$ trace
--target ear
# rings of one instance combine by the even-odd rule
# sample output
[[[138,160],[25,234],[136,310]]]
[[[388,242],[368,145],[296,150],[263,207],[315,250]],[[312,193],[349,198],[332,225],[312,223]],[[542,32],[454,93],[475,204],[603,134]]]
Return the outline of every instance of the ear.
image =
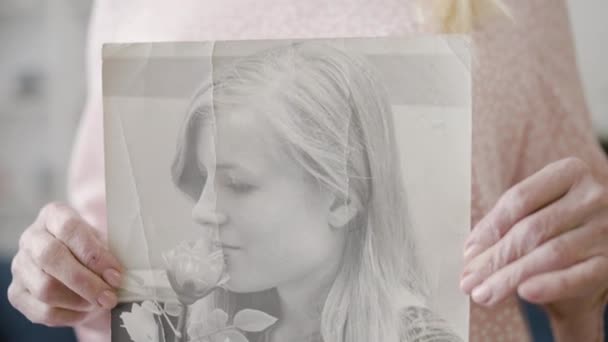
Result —
[[[341,196],[337,196],[333,196],[334,199],[329,212],[329,223],[332,228],[341,228],[347,225],[356,215],[360,211],[361,207],[359,200],[354,196],[350,196],[346,199]]]

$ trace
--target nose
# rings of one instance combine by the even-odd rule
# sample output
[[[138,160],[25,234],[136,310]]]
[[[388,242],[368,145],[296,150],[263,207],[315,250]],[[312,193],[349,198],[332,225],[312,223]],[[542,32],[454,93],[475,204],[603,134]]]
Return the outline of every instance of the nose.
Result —
[[[227,214],[220,212],[217,208],[217,197],[213,191],[204,191],[200,198],[192,210],[192,217],[195,222],[203,226],[220,228],[219,227],[227,222]]]

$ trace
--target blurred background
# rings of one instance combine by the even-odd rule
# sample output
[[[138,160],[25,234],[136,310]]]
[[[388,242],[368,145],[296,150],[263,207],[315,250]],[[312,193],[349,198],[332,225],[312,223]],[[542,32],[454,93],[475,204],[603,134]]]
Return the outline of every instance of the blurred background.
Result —
[[[85,91],[84,48],[91,0],[0,0],[0,258],[12,256],[16,249],[18,237],[23,229],[32,222],[41,206],[52,198],[65,199],[66,173],[73,137],[84,102]]]
[[[0,0],[0,257],[10,257],[15,252],[18,238],[22,230],[32,222],[42,204],[54,199],[65,200],[66,170],[69,159],[73,137],[85,99],[84,51],[91,0]],[[603,19],[608,10],[608,0],[569,0],[573,30],[576,41],[579,65],[598,138],[608,143],[608,35],[608,26]]]

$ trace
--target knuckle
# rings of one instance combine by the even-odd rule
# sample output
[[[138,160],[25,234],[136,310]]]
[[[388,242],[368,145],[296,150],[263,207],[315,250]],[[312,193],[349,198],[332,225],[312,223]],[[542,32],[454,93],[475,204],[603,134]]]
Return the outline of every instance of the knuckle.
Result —
[[[13,258],[11,262],[11,273],[14,279],[19,273],[19,267],[20,269],[18,258],[20,257],[20,253],[17,253]]]
[[[577,157],[569,157],[564,159],[564,163],[566,167],[574,171],[575,173],[580,174],[586,173],[589,169],[588,165],[584,161]]]
[[[524,256],[530,252],[530,250],[534,248],[534,244],[530,236],[530,230],[526,229],[527,225],[525,227],[518,229],[515,236],[513,236],[510,246],[513,257],[511,261]]]
[[[562,243],[559,242],[559,240],[555,240],[548,244],[549,252],[551,260],[556,260],[562,257],[563,250]]]
[[[7,290],[7,298],[10,304],[14,307],[18,309],[19,309],[18,295],[18,291],[15,283],[11,282]]]
[[[80,294],[88,300],[95,300],[96,294],[101,292],[105,287],[96,279],[94,275],[84,271],[78,271],[70,274],[68,281],[79,290],[76,292]]]
[[[487,267],[488,269],[488,274],[492,274],[496,272],[501,266],[506,258],[506,256],[508,253],[508,247],[501,247],[493,255],[490,259]]]
[[[32,237],[30,227],[23,232],[19,238],[18,245],[20,250],[27,250]]]
[[[77,217],[73,215],[69,214],[64,216],[59,229],[60,238],[65,241],[69,241],[77,237],[81,226],[81,220]]]
[[[530,252],[530,251],[539,246],[546,241],[549,235],[549,230],[544,219],[537,217],[532,217],[523,224],[524,226],[525,233],[524,233],[521,241],[526,253]]]
[[[579,183],[583,181],[591,175],[590,167],[585,162],[578,158],[574,157],[569,157],[571,158],[566,159],[565,166],[567,173],[573,178],[575,182]]]
[[[559,266],[563,264],[568,260],[569,260],[573,257],[572,252],[567,243],[562,239],[555,239],[548,244],[550,259],[554,265]]]
[[[523,192],[519,186],[515,186],[511,188],[507,190],[507,191],[503,197],[502,205],[510,205],[521,202],[524,196],[523,197]]]
[[[103,254],[101,247],[95,244],[93,244],[85,249],[83,253],[83,259],[82,261],[85,266],[90,269],[97,269],[101,265],[101,261]]]
[[[45,303],[49,303],[53,302],[56,297],[57,293],[60,289],[56,280],[49,276],[45,276],[32,290],[32,295],[39,300]]]
[[[507,264],[514,259],[514,254],[515,249],[512,242],[508,241],[504,241],[506,242],[500,244],[500,246],[495,254],[492,263],[492,269],[494,272],[501,268]]]
[[[594,181],[592,186],[583,194],[581,201],[583,206],[593,208],[598,207],[604,205],[608,202],[608,195],[606,189],[601,185]]]
[[[498,297],[503,298],[510,292],[518,286],[521,281],[521,276],[522,272],[520,268],[516,267],[510,269],[506,272],[502,273],[498,276],[492,278],[491,286],[494,288]]]
[[[486,236],[492,243],[496,242],[500,240],[503,234],[502,234],[498,224],[493,224],[486,230],[487,234]]]
[[[582,197],[581,201],[584,208],[594,208],[599,206],[603,201],[604,194],[603,193],[603,188],[594,187],[585,192],[585,193]]]
[[[63,203],[55,201],[56,202],[51,202],[47,204],[42,208],[39,215],[45,217],[49,215],[53,215],[58,212],[62,210],[66,206]]]
[[[522,188],[524,187],[516,186],[507,191],[501,204],[506,211],[510,214],[512,218],[516,216],[524,210],[528,205],[528,197],[526,191]]]
[[[39,265],[45,266],[54,263],[58,260],[61,260],[66,254],[65,248],[62,243],[55,239],[50,239],[44,246],[38,250],[34,252],[34,256],[37,261]]]
[[[495,252],[491,257],[488,258],[487,262],[483,265],[482,266],[482,273],[486,275],[490,275],[495,272],[493,271],[496,269],[497,259],[498,259]]]
[[[503,223],[502,223],[500,218],[495,217],[491,217],[481,226],[479,227],[479,231],[474,231],[473,234],[474,242],[480,244],[489,244],[491,245],[498,242],[504,234],[502,230]]]
[[[73,284],[77,284],[81,287],[86,288],[90,287],[90,282],[91,284],[90,278],[88,275],[81,271],[76,271],[78,272],[72,272],[70,278],[70,279]]]
[[[509,271],[509,273],[505,275],[504,285],[503,285],[505,289],[509,290],[517,288],[520,284],[522,280],[524,277],[524,269],[521,267],[512,267]]]

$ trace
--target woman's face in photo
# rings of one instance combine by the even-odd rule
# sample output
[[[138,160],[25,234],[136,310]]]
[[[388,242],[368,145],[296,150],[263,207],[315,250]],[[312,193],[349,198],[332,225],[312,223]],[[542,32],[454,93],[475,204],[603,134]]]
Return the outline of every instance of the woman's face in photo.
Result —
[[[211,124],[201,124],[196,145],[198,166],[202,174],[202,193],[192,211],[193,219],[206,229],[217,226],[231,278],[226,287],[233,292],[254,292],[287,285],[322,281],[331,276],[334,267],[341,259],[344,238],[342,230],[332,228],[328,222],[334,196],[326,190],[289,156],[264,115],[251,110],[235,109],[224,111],[216,117],[215,127]]]

